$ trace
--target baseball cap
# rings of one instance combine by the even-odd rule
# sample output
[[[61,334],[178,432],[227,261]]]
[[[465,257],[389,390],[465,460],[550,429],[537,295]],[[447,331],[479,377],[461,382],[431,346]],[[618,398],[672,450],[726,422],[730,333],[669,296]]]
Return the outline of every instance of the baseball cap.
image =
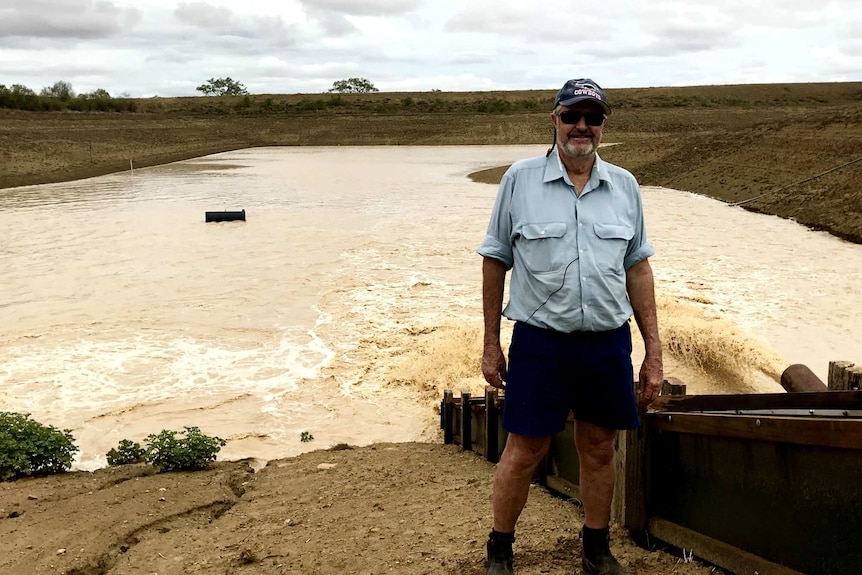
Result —
[[[593,101],[600,104],[606,114],[611,114],[611,110],[607,102],[607,98],[603,89],[596,83],[592,79],[574,79],[568,80],[558,92],[555,99],[554,106],[561,105],[570,106],[583,101]]]

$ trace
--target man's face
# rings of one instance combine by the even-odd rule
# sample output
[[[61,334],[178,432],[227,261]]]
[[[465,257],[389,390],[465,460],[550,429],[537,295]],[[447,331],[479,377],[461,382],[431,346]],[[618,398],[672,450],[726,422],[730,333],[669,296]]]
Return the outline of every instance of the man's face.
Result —
[[[557,131],[557,145],[561,154],[574,158],[584,158],[594,154],[600,144],[604,125],[603,111],[600,105],[592,102],[580,102],[571,106],[560,106],[552,115],[552,120]],[[589,125],[596,122],[601,118],[602,122],[598,125]]]

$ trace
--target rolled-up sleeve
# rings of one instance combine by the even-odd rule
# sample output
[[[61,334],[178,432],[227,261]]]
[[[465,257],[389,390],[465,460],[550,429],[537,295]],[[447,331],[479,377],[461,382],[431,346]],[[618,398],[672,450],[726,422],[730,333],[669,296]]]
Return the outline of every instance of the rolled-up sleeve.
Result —
[[[513,179],[508,171],[502,178],[484,241],[480,245],[477,250],[480,255],[498,260],[504,263],[507,269],[511,269],[513,265],[513,250],[511,238],[512,228],[512,221],[510,211],[511,202],[514,185]]]
[[[639,186],[634,183],[635,189],[634,197],[636,201],[636,206],[635,213],[637,214],[634,229],[634,234],[628,245],[624,259],[624,268],[627,270],[638,263],[652,256],[655,252],[652,246],[647,239],[645,228],[645,222],[643,214],[643,208]]]

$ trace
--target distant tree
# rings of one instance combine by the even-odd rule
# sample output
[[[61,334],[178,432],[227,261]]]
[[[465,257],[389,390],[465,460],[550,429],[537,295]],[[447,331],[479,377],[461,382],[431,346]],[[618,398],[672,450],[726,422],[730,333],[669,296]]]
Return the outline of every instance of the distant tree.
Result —
[[[54,83],[52,86],[43,88],[40,95],[48,97],[56,98],[62,101],[66,101],[75,97],[75,95],[70,82],[60,80]]]
[[[34,96],[36,95],[34,91],[26,86],[21,84],[14,84],[9,87],[9,92],[15,95],[22,96]]]
[[[243,84],[228,77],[224,78],[210,78],[207,82],[196,88],[196,90],[201,92],[207,96],[234,96],[249,95],[249,92]]]
[[[348,79],[335,81],[332,87],[327,91],[331,93],[365,93],[376,92],[380,91],[366,78],[358,78],[354,77]]]
[[[82,94],[81,97],[88,99],[109,99],[112,97],[107,90],[99,88],[88,93]]]

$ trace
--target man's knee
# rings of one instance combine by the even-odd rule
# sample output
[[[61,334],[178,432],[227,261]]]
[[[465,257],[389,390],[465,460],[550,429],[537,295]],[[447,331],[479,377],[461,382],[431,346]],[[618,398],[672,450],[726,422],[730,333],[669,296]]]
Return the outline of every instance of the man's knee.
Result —
[[[509,465],[516,470],[520,470],[526,472],[530,472],[538,465],[548,452],[551,440],[550,436],[544,437],[536,437],[524,436],[516,434],[509,434],[503,455]]]
[[[586,464],[600,467],[612,464],[615,452],[616,431],[579,421],[576,425],[576,434],[575,441],[580,460]]]

